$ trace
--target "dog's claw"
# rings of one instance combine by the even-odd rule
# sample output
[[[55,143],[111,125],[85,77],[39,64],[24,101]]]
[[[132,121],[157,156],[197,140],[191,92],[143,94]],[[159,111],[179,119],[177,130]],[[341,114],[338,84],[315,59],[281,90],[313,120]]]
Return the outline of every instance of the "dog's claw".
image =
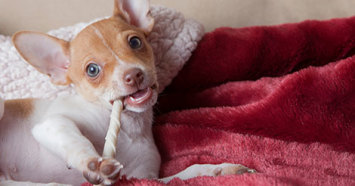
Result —
[[[99,184],[103,182],[103,178],[99,175],[95,173],[89,172],[84,171],[83,174],[83,175],[87,181],[88,181],[92,184]]]
[[[253,169],[248,169],[247,172],[251,174],[257,173],[257,171]]]
[[[250,173],[255,173],[257,172],[253,169],[249,169],[249,168],[242,165],[230,165],[232,166],[227,166],[222,168],[221,175],[225,175],[236,174],[241,175],[239,174]]]
[[[224,175],[231,175],[235,174],[240,175],[246,173],[256,173],[256,170],[252,169],[249,168],[242,165],[234,164],[222,164],[222,167],[217,167],[214,171],[215,176]]]

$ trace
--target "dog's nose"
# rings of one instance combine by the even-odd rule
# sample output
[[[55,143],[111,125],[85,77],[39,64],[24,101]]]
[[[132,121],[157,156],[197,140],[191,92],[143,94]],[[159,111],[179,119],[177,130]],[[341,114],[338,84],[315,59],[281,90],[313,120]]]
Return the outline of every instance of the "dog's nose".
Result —
[[[137,68],[133,68],[135,69],[131,69],[127,71],[124,75],[124,82],[126,85],[133,86],[138,86],[142,83],[144,79],[144,75],[142,71],[143,70],[141,70]]]

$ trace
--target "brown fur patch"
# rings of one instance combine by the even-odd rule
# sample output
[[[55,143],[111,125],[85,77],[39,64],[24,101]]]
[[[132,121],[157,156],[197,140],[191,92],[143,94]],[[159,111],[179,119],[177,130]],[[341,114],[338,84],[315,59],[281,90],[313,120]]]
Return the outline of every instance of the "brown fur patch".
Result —
[[[15,117],[26,118],[33,113],[33,99],[15,99],[13,100],[6,100],[5,103],[5,115],[10,115]]]

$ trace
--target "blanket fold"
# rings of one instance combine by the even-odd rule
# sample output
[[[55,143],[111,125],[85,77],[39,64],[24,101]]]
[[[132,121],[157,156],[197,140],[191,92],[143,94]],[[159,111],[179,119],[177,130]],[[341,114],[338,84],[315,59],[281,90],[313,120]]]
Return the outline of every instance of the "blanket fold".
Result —
[[[278,26],[265,26],[241,28],[237,29],[233,28],[220,28],[210,33],[206,34],[192,57],[169,88],[169,91],[179,92],[184,91],[200,90],[206,88],[219,85],[229,81],[251,80],[255,80],[262,77],[279,76],[305,68],[309,66],[320,66],[351,56],[355,53],[354,47],[355,37],[355,18],[347,19],[335,19],[327,21],[307,21],[296,24],[286,24]]]
[[[355,185],[355,56],[355,17],[322,21],[306,21],[301,23],[243,28],[220,28],[205,35],[190,60],[160,98],[157,107],[156,124],[154,128],[154,135],[162,156],[161,177],[169,176],[178,172],[195,163],[238,163],[257,170],[258,174],[251,174],[214,177],[199,177],[184,181],[177,179],[172,180],[168,185],[346,185]],[[158,181],[134,179],[117,183],[117,185],[161,185]]]

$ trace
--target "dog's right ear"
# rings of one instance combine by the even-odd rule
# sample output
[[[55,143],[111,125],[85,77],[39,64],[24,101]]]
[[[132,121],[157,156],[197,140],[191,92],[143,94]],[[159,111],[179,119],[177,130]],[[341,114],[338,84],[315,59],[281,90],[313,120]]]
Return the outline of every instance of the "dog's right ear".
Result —
[[[144,34],[148,34],[152,31],[154,24],[154,20],[150,12],[150,0],[114,0],[114,16],[119,16],[123,18],[124,20],[130,24],[135,26],[141,29],[146,33]]]
[[[22,57],[39,71],[50,76],[53,83],[60,85],[66,85],[70,84],[70,80],[67,76],[67,71],[69,64],[69,42],[42,33],[26,31],[21,31],[23,32],[18,32],[13,35],[12,40],[15,47]]]

